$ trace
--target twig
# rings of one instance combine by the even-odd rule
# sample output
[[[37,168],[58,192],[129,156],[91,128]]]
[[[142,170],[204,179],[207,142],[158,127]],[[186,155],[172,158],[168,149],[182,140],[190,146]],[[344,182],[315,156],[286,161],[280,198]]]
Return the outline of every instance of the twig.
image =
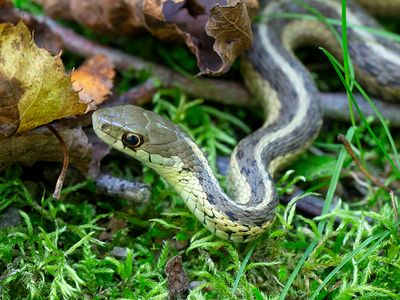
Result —
[[[382,188],[389,193],[391,193],[392,192],[390,188],[389,188],[383,184],[376,178],[368,172],[358,159],[352,149],[351,144],[347,140],[344,135],[340,134],[339,133],[338,139],[344,146],[346,150],[351,157],[362,173],[376,185]]]
[[[321,215],[323,209],[324,203],[324,199],[316,196],[311,195],[307,195],[299,199],[296,203],[296,209],[301,215],[313,218]],[[288,196],[284,196],[279,198],[281,204],[287,204],[295,197],[304,194],[304,191],[296,187],[295,191],[292,195]]]
[[[393,191],[391,191],[389,192],[390,196],[392,205],[392,207],[394,211],[395,224],[396,223],[397,225],[399,221],[399,217],[397,204],[395,196]]]
[[[348,101],[346,95],[343,93],[320,93],[321,106],[324,112],[324,116],[332,119],[347,121],[350,121],[350,115],[348,107]],[[383,102],[376,99],[372,99],[377,108],[381,113],[385,119],[389,120],[390,124],[393,126],[400,127],[400,106],[399,104]],[[371,116],[377,116],[373,110],[365,99],[360,95],[354,95],[358,105],[363,113],[366,117]],[[359,116],[357,112],[355,112],[356,119],[359,119]],[[375,117],[376,123],[379,119]]]
[[[68,168],[69,158],[68,149],[64,140],[58,132],[52,125],[46,123],[46,127],[55,135],[58,140],[60,144],[60,146],[63,152],[63,158],[64,156],[63,162],[63,166],[59,176],[57,180],[53,196],[56,199],[60,199],[60,195],[61,191],[65,178]]]
[[[141,84],[130,89],[116,98],[110,101],[104,103],[105,106],[112,106],[116,105],[127,104],[142,105],[151,101],[154,95],[158,89],[153,79],[149,79]]]
[[[96,179],[96,184],[98,191],[109,196],[114,197],[123,198],[129,201],[134,204],[144,204],[148,202],[150,198],[150,190],[149,186],[141,183],[133,182],[120,178],[115,177],[105,174],[100,174]]]

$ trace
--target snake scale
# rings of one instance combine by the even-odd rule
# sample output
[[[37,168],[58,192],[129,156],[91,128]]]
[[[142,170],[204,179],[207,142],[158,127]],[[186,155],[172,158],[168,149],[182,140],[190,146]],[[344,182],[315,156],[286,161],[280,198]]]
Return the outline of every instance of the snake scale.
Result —
[[[262,127],[240,141],[231,155],[228,177],[228,193],[222,190],[204,155],[195,143],[179,128],[171,122],[154,113],[132,105],[117,106],[99,109],[93,115],[93,126],[96,133],[107,144],[139,160],[159,173],[179,194],[185,201],[189,209],[205,227],[217,236],[235,242],[248,242],[266,230],[273,221],[278,200],[273,178],[274,174],[292,161],[311,144],[321,128],[322,119],[316,86],[309,72],[295,56],[294,51],[297,47],[309,44],[326,47],[340,57],[340,45],[326,26],[318,21],[302,19],[269,18],[253,25],[254,43],[243,60],[242,73],[246,83],[265,111],[265,121]],[[360,29],[348,29],[349,51],[358,79],[372,93],[388,100],[400,99],[400,45]],[[300,1],[267,1],[261,13],[266,16],[289,12],[308,13]],[[341,19],[341,2],[332,0],[326,1],[308,0],[304,2],[328,18]],[[349,24],[378,27],[377,22],[353,2],[348,1],[347,18]],[[341,34],[339,25],[336,30]]]

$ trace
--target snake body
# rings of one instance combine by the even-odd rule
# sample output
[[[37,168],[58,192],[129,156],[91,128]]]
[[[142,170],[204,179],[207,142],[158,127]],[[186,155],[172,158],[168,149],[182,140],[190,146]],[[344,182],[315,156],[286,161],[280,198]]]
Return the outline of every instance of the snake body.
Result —
[[[307,148],[318,134],[322,123],[322,119],[317,97],[317,89],[308,71],[294,55],[293,50],[306,42],[321,45],[337,51],[340,47],[327,28],[321,24],[308,20],[269,19],[265,22],[256,24],[253,28],[254,38],[253,46],[243,63],[243,76],[248,86],[264,108],[266,117],[263,126],[240,141],[231,156],[228,178],[228,193],[224,193],[204,155],[195,143],[178,127],[169,121],[154,113],[132,105],[119,106],[99,109],[93,115],[93,126],[96,133],[101,139],[113,147],[139,160],[156,171],[171,184],[185,201],[189,209],[206,228],[219,237],[236,242],[246,242],[255,238],[268,228],[273,220],[278,199],[273,180],[275,172],[288,164]],[[397,44],[371,35],[365,31],[357,30],[349,30],[349,50],[360,80],[368,85],[372,91],[392,100],[400,96],[400,48]],[[271,15],[283,12],[306,12],[292,1],[269,1],[262,12],[263,15]],[[339,1],[325,1],[311,0],[306,2],[328,17],[340,19],[341,6]],[[378,26],[375,21],[354,4],[349,3],[348,23]]]

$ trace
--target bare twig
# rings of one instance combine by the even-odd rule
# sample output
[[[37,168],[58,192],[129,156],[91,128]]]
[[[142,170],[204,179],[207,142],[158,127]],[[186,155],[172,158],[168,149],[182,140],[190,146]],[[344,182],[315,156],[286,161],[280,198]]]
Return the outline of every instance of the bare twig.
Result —
[[[351,145],[344,135],[340,134],[339,133],[338,139],[344,146],[346,150],[360,170],[364,175],[376,185],[382,188],[389,193],[392,192],[390,188],[381,183],[380,181],[368,172],[358,159],[352,149]]]
[[[348,102],[346,94],[342,93],[320,93],[321,106],[325,115],[323,116],[333,119],[346,121],[350,121],[350,112],[348,108]],[[392,126],[400,127],[400,106],[399,104],[383,102],[376,99],[372,99],[377,108],[384,118],[388,120]],[[360,95],[354,95],[354,96],[362,112],[366,117],[370,116],[376,116],[375,112],[364,98]],[[357,112],[355,112],[355,117],[359,120],[359,116]],[[375,121],[379,120],[375,117]]]
[[[63,158],[64,156],[63,162],[63,166],[59,176],[57,180],[53,196],[56,199],[60,199],[60,195],[61,191],[65,178],[68,169],[69,157],[68,150],[66,144],[64,140],[58,132],[52,125],[46,123],[46,127],[55,135],[58,140],[60,144],[60,146],[63,152]]]
[[[142,183],[132,182],[125,179],[119,178],[104,174],[100,174],[96,179],[96,184],[98,191],[109,196],[123,198],[129,201],[134,204],[144,204],[148,202],[150,198],[150,187]]]
[[[396,198],[393,191],[391,191],[389,192],[390,196],[392,205],[394,213],[395,222],[397,225],[399,221],[399,217],[397,203]]]
[[[130,89],[116,98],[103,104],[106,106],[126,104],[142,105],[151,101],[154,95],[158,89],[156,85],[152,79],[148,79],[148,80],[141,84]]]

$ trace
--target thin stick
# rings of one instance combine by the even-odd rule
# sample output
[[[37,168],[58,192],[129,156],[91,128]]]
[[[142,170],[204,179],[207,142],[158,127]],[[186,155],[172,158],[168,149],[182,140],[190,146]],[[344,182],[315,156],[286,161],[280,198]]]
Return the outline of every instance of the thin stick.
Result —
[[[390,188],[389,188],[383,184],[376,178],[368,172],[358,159],[352,149],[351,144],[347,140],[344,135],[340,134],[339,133],[338,139],[344,146],[346,150],[351,157],[362,173],[376,185],[382,188],[389,193],[393,193]]]
[[[58,140],[60,144],[60,146],[63,152],[63,158],[64,156],[63,162],[63,166],[57,181],[53,195],[54,198],[58,200],[60,197],[61,190],[65,179],[66,174],[68,169],[69,159],[68,149],[64,140],[60,134],[58,132],[52,125],[46,123],[46,127],[55,135]]]
[[[399,220],[399,217],[397,204],[395,196],[393,191],[391,191],[389,192],[390,196],[392,205],[394,212],[395,223],[398,224]]]
[[[151,101],[154,95],[158,89],[153,79],[148,79],[143,83],[137,86],[131,88],[127,91],[119,96],[104,103],[104,106],[110,106],[126,104],[132,104],[140,106]]]

